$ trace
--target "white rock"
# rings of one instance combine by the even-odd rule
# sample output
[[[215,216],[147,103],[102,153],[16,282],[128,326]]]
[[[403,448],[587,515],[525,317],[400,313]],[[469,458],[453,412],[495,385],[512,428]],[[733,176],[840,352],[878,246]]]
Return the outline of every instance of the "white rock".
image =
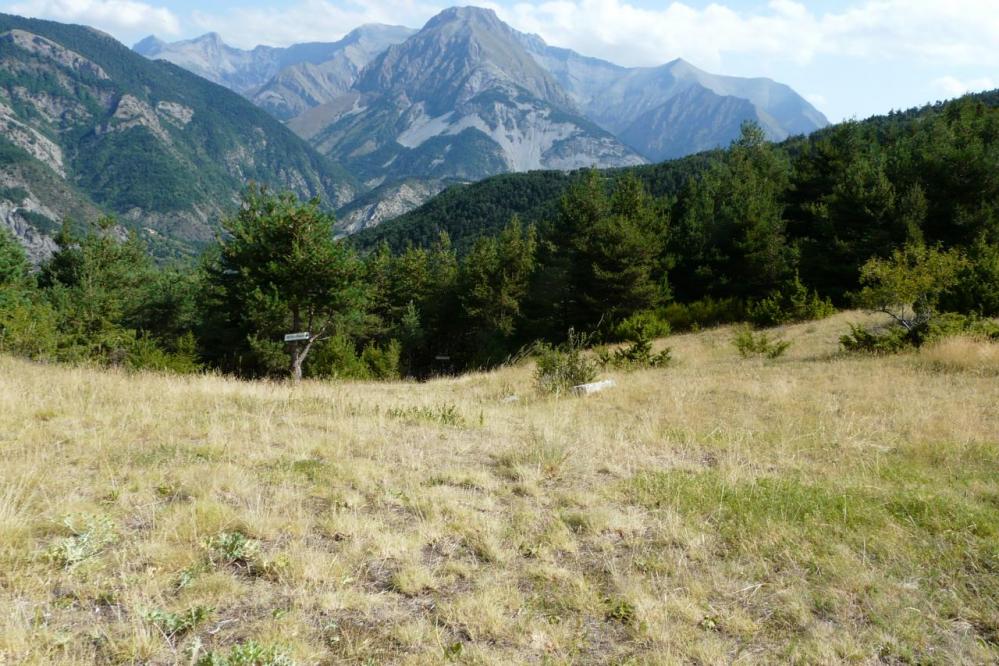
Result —
[[[613,380],[606,380],[604,381],[588,384],[580,385],[573,387],[573,394],[582,396],[589,395],[601,392],[616,386],[616,382]]]

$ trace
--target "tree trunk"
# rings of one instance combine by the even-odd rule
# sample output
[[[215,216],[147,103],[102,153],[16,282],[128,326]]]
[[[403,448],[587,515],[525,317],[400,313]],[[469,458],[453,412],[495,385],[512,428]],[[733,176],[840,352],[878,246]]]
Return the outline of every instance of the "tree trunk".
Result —
[[[302,380],[304,359],[308,349],[300,351],[300,346],[298,342],[295,342],[292,348],[291,377],[294,382],[299,382]]]
[[[302,350],[300,341],[294,341],[291,346],[291,366],[290,370],[291,378],[296,383],[302,380],[304,358],[308,351],[308,346]],[[301,329],[301,320],[300,311],[297,305],[292,307],[292,321],[293,333],[298,333]]]

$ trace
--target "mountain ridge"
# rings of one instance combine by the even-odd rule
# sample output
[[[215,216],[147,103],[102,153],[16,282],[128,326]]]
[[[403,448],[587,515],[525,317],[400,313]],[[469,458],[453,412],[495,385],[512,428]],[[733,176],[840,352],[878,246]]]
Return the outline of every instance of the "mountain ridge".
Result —
[[[105,34],[86,27],[0,14],[0,126],[0,181],[3,189],[2,224],[18,233],[19,237],[42,254],[50,244],[46,241],[64,218],[91,219],[99,214],[114,214],[166,254],[182,253],[213,237],[218,216],[237,203],[240,190],[251,180],[309,197],[319,196],[334,206],[353,198],[358,186],[344,170],[317,153],[270,115],[243,98],[172,64],[147,60]]]

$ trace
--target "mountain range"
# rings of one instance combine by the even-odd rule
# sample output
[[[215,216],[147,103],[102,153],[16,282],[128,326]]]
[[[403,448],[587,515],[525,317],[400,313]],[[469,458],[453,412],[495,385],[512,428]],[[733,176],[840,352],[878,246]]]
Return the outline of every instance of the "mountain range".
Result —
[[[364,25],[335,42],[242,50],[228,46],[217,33],[170,44],[151,36],[129,50],[97,30],[0,14],[0,156],[0,220],[43,253],[54,222],[67,216],[90,217],[97,211],[112,213],[166,247],[208,240],[222,211],[234,205],[240,189],[251,179],[304,196],[317,196],[338,212],[340,233],[354,233],[412,209],[450,185],[508,172],[630,166],[681,156],[729,144],[747,119],[759,123],[773,140],[822,128],[827,119],[790,88],[766,79],[743,79],[709,74],[680,59],[656,68],[627,68],[548,45],[539,37],[514,31],[488,9],[467,7],[446,9],[419,30],[384,25]]]
[[[0,222],[17,233],[36,257],[50,249],[52,232],[67,218],[90,219],[107,212],[148,238],[158,253],[186,252],[215,235],[219,216],[237,204],[241,190],[251,179],[307,197],[319,197],[333,205],[349,202],[357,192],[356,182],[340,167],[315,151],[281,123],[248,100],[174,65],[146,60],[104,33],[85,27],[0,14]]]

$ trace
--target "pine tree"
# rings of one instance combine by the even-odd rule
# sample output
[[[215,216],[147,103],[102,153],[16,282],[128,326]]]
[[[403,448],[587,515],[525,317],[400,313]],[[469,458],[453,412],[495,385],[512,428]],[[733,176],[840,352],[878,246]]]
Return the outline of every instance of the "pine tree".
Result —
[[[282,369],[295,381],[302,379],[304,365],[314,345],[337,332],[352,331],[362,324],[367,293],[363,280],[363,265],[347,245],[333,240],[333,219],[320,210],[317,199],[302,204],[290,193],[276,195],[252,186],[246,192],[239,213],[222,221],[225,235],[220,241],[217,254],[208,271],[208,281],[213,291],[208,307],[217,314],[214,324],[230,330],[229,338],[237,348],[228,354],[247,354],[252,365],[242,368],[255,373],[276,374]],[[308,332],[308,339],[285,347],[283,335],[297,332]]]

